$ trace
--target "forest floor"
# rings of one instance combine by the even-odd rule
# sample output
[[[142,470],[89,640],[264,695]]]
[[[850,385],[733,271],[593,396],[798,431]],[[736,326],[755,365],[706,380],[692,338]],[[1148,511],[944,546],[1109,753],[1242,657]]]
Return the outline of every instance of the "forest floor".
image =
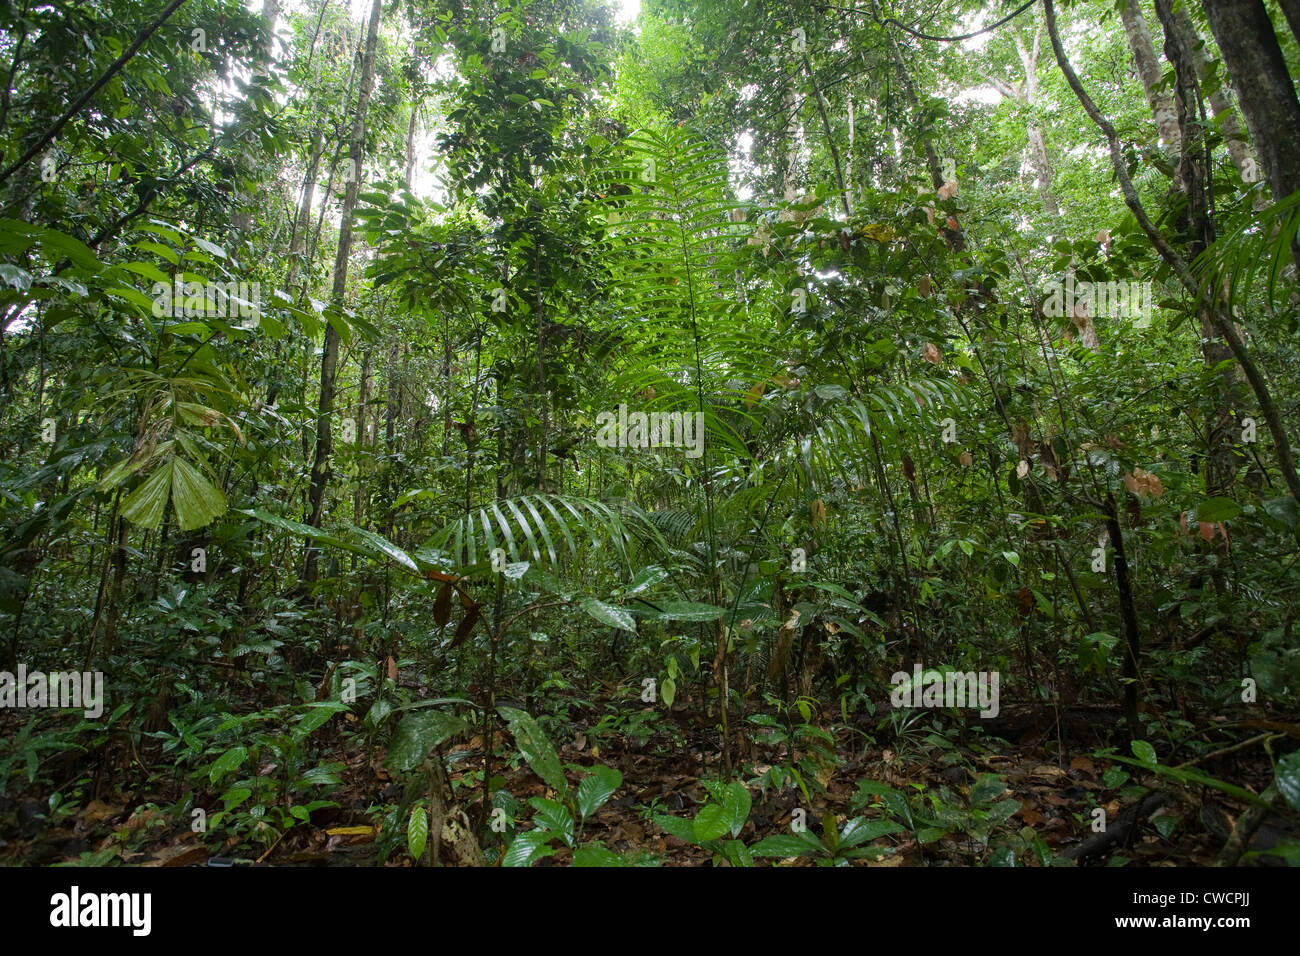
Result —
[[[1024,731],[1013,744],[931,716],[926,729],[895,736],[887,746],[862,741],[869,735],[850,725],[836,727],[834,756],[766,742],[750,728],[736,758],[754,802],[738,839],[749,846],[767,836],[789,833],[803,824],[816,835],[833,816],[839,828],[852,818],[884,819],[887,807],[859,790],[864,779],[894,789],[947,825],[928,831],[919,824],[868,842],[875,852],[852,863],[869,867],[988,864],[991,844],[1026,847],[1038,837],[1037,863],[1081,855],[1080,865],[1211,866],[1246,804],[1208,787],[1188,788],[1059,737],[1059,729],[1079,731],[1079,721]],[[0,864],[76,863],[109,850],[110,863],[151,866],[250,864],[280,866],[380,865],[376,841],[385,812],[401,795],[384,766],[384,751],[358,752],[357,738],[333,733],[318,758],[344,763],[343,785],[328,797],[338,806],[316,810],[301,825],[265,833],[263,840],[231,838],[223,845],[194,832],[178,809],[181,788],[115,790],[101,780],[100,796],[50,817],[35,795],[11,794],[0,803]],[[722,777],[716,719],[680,706],[669,722],[657,721],[648,705],[643,723],[608,730],[579,707],[566,724],[552,722],[559,759],[573,770],[604,764],[622,772],[622,785],[585,823],[577,836],[630,858],[672,867],[725,863],[714,849],[679,840],[654,821],[656,812],[689,820],[708,799],[704,782]],[[476,735],[450,753],[450,815],[481,833],[482,739]],[[523,807],[516,824],[523,831],[529,798],[554,795],[512,748],[509,736],[499,731],[494,742],[493,781]],[[1270,783],[1273,770],[1257,745],[1198,762],[1198,769],[1259,793]],[[1005,781],[1006,792],[984,791],[1019,808],[983,827],[971,786],[987,774]],[[1249,848],[1259,850],[1300,839],[1295,824],[1269,813]],[[773,768],[800,768],[806,793],[787,779],[772,787]],[[1100,808],[1119,838],[1103,846],[1094,826]],[[574,851],[563,846],[537,865],[568,865]],[[408,852],[391,852],[387,866],[413,865]],[[487,834],[488,859],[499,855],[500,838]],[[1099,712],[1083,722],[1102,726],[1116,715]],[[1245,861],[1279,865],[1282,859],[1264,854]],[[788,865],[816,865],[807,856],[785,861]],[[206,795],[200,804],[220,805],[215,795]],[[259,773],[274,776],[275,764],[266,764]],[[1035,862],[1035,854],[1025,853],[1017,862]],[[1140,806],[1143,819],[1129,827]]]

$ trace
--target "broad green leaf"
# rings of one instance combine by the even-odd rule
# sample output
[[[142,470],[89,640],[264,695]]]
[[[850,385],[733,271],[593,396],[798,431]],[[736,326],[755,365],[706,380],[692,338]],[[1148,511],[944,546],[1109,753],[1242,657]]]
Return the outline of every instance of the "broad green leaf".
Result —
[[[294,727],[294,735],[303,740],[315,730],[324,725],[334,714],[347,709],[347,705],[337,701],[323,701],[306,705],[307,711]]]
[[[227,503],[224,493],[214,485],[197,469],[182,458],[174,458],[173,463],[172,496],[180,530],[187,531],[207,525],[226,511]]]
[[[1155,750],[1148,742],[1141,740],[1133,740],[1130,745],[1133,753],[1142,763],[1149,765],[1155,765],[1157,761]]]
[[[695,841],[701,843],[718,839],[725,835],[730,830],[730,821],[723,804],[716,802],[710,802],[699,810],[693,822],[693,828]]]
[[[122,503],[122,516],[127,520],[148,530],[157,530],[161,524],[166,504],[171,492],[174,458],[160,467],[130,494]]]
[[[756,857],[778,858],[782,859],[807,855],[824,855],[825,849],[815,837],[806,832],[799,834],[779,834],[768,836],[750,847],[751,854]]]
[[[639,571],[624,592],[626,596],[635,596],[668,577],[668,571],[658,565],[652,565]]]
[[[557,835],[545,830],[532,830],[518,833],[504,855],[502,865],[506,867],[527,867],[537,860],[554,854],[555,849],[546,845]]]
[[[152,282],[157,282],[172,285],[173,280],[152,263],[140,261],[122,263],[121,268],[131,271],[148,279]]]
[[[1013,848],[1004,845],[997,848],[992,852],[989,861],[989,866],[994,867],[1016,867],[1016,856]]]
[[[885,835],[902,832],[903,828],[893,821],[885,820],[868,820],[864,817],[855,817],[846,823],[839,837],[839,847],[844,848],[849,848],[878,838]]]
[[[373,550],[390,558],[409,570],[418,573],[420,568],[408,553],[379,534],[350,524],[349,532],[352,536],[359,539]]]
[[[227,259],[227,254],[223,248],[197,236],[192,236],[191,239],[197,247],[214,256],[223,259]]]
[[[574,846],[575,823],[568,807],[558,801],[543,797],[533,797],[527,802],[537,811],[534,822],[555,835],[561,837],[566,845]]]
[[[299,776],[295,782],[295,786],[336,785],[342,782],[335,770],[325,766],[319,766],[310,769]]]
[[[573,855],[573,867],[623,867],[628,865],[619,854],[598,844],[590,844],[579,848]]]
[[[7,263],[0,263],[0,280],[18,292],[22,292],[30,288],[32,280],[31,274],[20,267]]]
[[[370,546],[343,539],[335,534],[259,509],[248,509],[237,512],[255,518],[265,523],[302,537],[312,539],[318,543],[335,547],[372,559],[382,556]]]
[[[1300,750],[1296,750],[1279,760],[1276,769],[1275,784],[1279,793],[1284,797],[1293,810],[1300,810]]]
[[[442,711],[426,710],[407,714],[399,723],[389,749],[388,764],[390,768],[400,771],[410,771],[419,765],[432,750],[448,738],[465,730],[467,726],[463,719]]]
[[[216,760],[211,767],[209,773],[210,781],[215,783],[226,774],[239,768],[247,758],[248,752],[244,746],[236,746],[229,749]]]
[[[594,598],[588,598],[581,604],[583,611],[602,624],[634,633],[636,632],[636,622],[630,613],[622,608],[611,605]]]
[[[1196,520],[1211,523],[1225,521],[1235,517],[1241,513],[1241,507],[1233,500],[1223,497],[1214,497],[1202,502],[1196,509]]]
[[[970,802],[973,806],[977,806],[988,803],[1005,792],[1007,788],[1004,780],[995,774],[981,774],[972,787],[970,794]]]
[[[722,854],[734,867],[754,867],[754,859],[750,849],[740,840],[733,839],[722,842]]]
[[[428,811],[422,806],[417,806],[412,808],[407,828],[407,844],[412,857],[418,860],[424,852],[427,845],[429,826]]]
[[[665,814],[655,813],[653,817],[654,822],[667,833],[686,843],[696,843],[693,821]]]
[[[622,782],[622,774],[619,770],[605,766],[599,766],[580,782],[577,793],[577,802],[580,815],[584,820],[609,799]]]
[[[873,780],[861,780],[851,804],[856,808],[867,805],[870,801],[869,796],[880,796],[885,805],[896,818],[906,824],[910,828],[914,827],[911,811],[903,794],[884,784]]]
[[[733,781],[728,784],[723,803],[724,819],[732,836],[737,838],[748,818],[752,803],[752,798],[744,784],[738,781]]]
[[[90,248],[76,238],[47,228],[40,234],[40,240],[43,247],[55,255],[51,257],[66,257],[79,267],[93,273],[99,271],[103,265]]]
[[[1300,515],[1298,513],[1296,500],[1288,495],[1263,501],[1262,506],[1266,513],[1276,520],[1281,521],[1290,531],[1295,531],[1300,520]]]
[[[716,620],[725,613],[725,609],[712,605],[702,603],[685,601],[666,601],[656,603],[662,612],[659,616],[659,620],[696,622]]]
[[[539,778],[564,798],[568,793],[568,785],[559,759],[551,743],[535,720],[524,711],[503,706],[498,708],[498,712],[506,722],[522,755]]]

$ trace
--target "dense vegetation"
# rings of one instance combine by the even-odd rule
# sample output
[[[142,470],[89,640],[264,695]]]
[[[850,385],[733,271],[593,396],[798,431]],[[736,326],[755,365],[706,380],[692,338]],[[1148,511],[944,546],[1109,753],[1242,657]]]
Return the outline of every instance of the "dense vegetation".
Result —
[[[1300,207],[1300,8],[1293,2],[866,0],[643,0],[635,19],[598,0],[264,0],[0,0],[0,858],[6,862],[549,865],[1279,863],[1300,860],[1300,644],[1297,326]]]

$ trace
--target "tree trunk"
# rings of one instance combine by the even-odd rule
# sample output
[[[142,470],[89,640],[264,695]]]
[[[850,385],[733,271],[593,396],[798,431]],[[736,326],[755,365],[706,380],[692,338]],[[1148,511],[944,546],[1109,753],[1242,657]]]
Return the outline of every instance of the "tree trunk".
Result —
[[[1230,157],[1239,174],[1246,182],[1254,182],[1258,177],[1257,166],[1246,134],[1241,125],[1238,113],[1229,101],[1225,87],[1221,84],[1215,84],[1208,96],[1213,116],[1224,138]],[[1197,80],[1205,89],[1211,63],[1205,47],[1184,3],[1174,5],[1173,27],[1185,49],[1190,50],[1195,64]],[[1166,33],[1171,29],[1166,25]]]
[[[1161,141],[1167,146],[1171,153],[1171,158],[1176,162],[1181,155],[1182,139],[1172,97],[1162,89],[1163,75],[1149,29],[1138,0],[1121,0],[1120,9],[1124,30],[1136,64],[1138,74],[1146,93]]]
[[[1174,184],[1187,198],[1181,205],[1178,222],[1179,230],[1189,236],[1188,258],[1194,260],[1216,239],[1211,214],[1209,153],[1205,150],[1203,125],[1197,111],[1201,99],[1196,77],[1197,69],[1192,49],[1187,46],[1175,20],[1173,0],[1155,0],[1155,8],[1165,32],[1165,55],[1175,69],[1174,100],[1180,137],[1186,148],[1182,152]],[[1240,418],[1238,411],[1242,398],[1239,372],[1233,365],[1225,365],[1219,375],[1221,389],[1206,412],[1206,460],[1204,472],[1207,496],[1231,496],[1233,484],[1243,459],[1236,447]],[[1202,335],[1202,351],[1207,366],[1212,368],[1232,358],[1232,353],[1218,333],[1209,309],[1202,307],[1199,311]]]
[[[1267,11],[1259,0],[1201,0],[1213,33],[1229,71],[1266,180],[1276,203],[1300,189],[1300,105]],[[1300,243],[1292,243],[1293,258],[1300,266]]]
[[[1291,30],[1299,43],[1300,41],[1300,0],[1279,0],[1279,4],[1283,12],[1285,18]]]
[[[373,85],[377,40],[382,0],[372,0],[357,105],[352,128],[350,160],[352,174],[347,182],[341,211],[340,232],[333,279],[332,308],[338,313],[344,308],[349,260],[352,242],[352,217],[357,201],[362,167],[366,118]],[[333,322],[327,322],[321,368],[315,454],[311,474],[308,525],[320,527],[325,492],[330,470],[329,461],[333,448],[331,420],[336,393],[336,371],[340,338]],[[317,577],[317,549],[309,545],[303,578],[310,583]]]
[[[1174,272],[1183,288],[1209,311],[1242,370],[1259,403],[1261,413],[1275,442],[1279,468],[1293,497],[1300,501],[1300,478],[1281,415],[1266,381],[1229,316],[1221,314],[1192,274],[1187,262],[1169,243],[1148,216],[1129,175],[1115,127],[1105,118],[1083,86],[1069,61],[1059,36],[1053,0],[1043,0],[1044,13],[1055,56],[1062,72],[1086,113],[1106,138],[1112,166],[1128,207],[1158,253]]]

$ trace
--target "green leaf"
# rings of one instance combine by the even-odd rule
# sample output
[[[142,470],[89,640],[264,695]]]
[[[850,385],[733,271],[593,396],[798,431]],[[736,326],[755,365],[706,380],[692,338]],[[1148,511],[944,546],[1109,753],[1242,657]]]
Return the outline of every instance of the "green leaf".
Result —
[[[209,481],[200,471],[183,459],[177,457],[173,462],[172,493],[173,505],[176,511],[178,525],[183,532],[207,525],[226,511],[228,503],[223,492]]]
[[[668,577],[668,571],[658,565],[651,565],[639,571],[624,592],[626,596],[631,597],[643,592],[652,586]]]
[[[409,570],[419,574],[419,568],[415,561],[408,553],[379,534],[353,525],[349,525],[349,532],[352,536],[361,540],[373,550],[390,558]]]
[[[531,797],[528,802],[537,812],[534,823],[540,822],[542,828],[563,839],[566,845],[573,846],[575,825],[569,808],[558,801],[542,797]]]
[[[738,781],[732,781],[727,788],[723,803],[724,819],[732,836],[737,838],[748,817],[752,804],[752,798],[744,784]]]
[[[712,605],[702,603],[685,601],[668,601],[657,603],[662,612],[658,619],[664,621],[681,621],[696,622],[716,620],[725,613],[725,609]]]
[[[327,766],[317,766],[300,775],[295,782],[296,785],[308,786],[321,785],[338,785],[341,781],[335,770]]]
[[[702,843],[718,839],[726,834],[730,828],[730,821],[723,804],[711,801],[698,811],[693,823],[693,829],[695,842]]]
[[[527,867],[537,860],[555,853],[555,849],[545,845],[557,835],[545,830],[532,830],[518,833],[503,857],[502,865],[506,867]]]
[[[323,701],[306,705],[307,711],[294,727],[293,734],[299,739],[304,739],[317,729],[325,724],[334,714],[348,709],[347,705],[337,701]]]
[[[655,813],[653,817],[654,822],[667,833],[686,843],[695,843],[696,841],[693,821],[665,814]]]
[[[237,512],[255,518],[262,522],[292,533],[301,537],[313,539],[317,543],[339,548],[372,559],[380,558],[384,554],[372,546],[346,540],[335,534],[259,509],[247,509]]]
[[[407,845],[412,857],[418,860],[424,852],[427,844],[429,829],[429,821],[427,809],[422,806],[416,806],[412,808],[407,827]]]
[[[581,604],[583,611],[602,624],[634,633],[636,632],[636,622],[630,613],[622,608],[611,605],[594,598],[588,598]]]
[[[32,275],[22,268],[6,263],[0,263],[0,279],[7,285],[11,286],[15,291],[22,292],[31,287]]]
[[[723,856],[735,867],[754,867],[753,855],[741,840],[725,840],[721,847]]]
[[[970,795],[970,802],[973,806],[977,806],[988,803],[995,798],[1001,795],[1007,789],[1005,781],[996,774],[981,774],[972,787]]]
[[[1153,766],[1157,763],[1157,757],[1154,749],[1148,742],[1140,740],[1133,740],[1130,745],[1133,753],[1142,763]]]
[[[1293,810],[1300,810],[1300,749],[1289,754],[1277,762],[1275,784],[1279,791]]]
[[[1182,819],[1182,815],[1172,814],[1153,817],[1151,821],[1157,831],[1163,838],[1168,839],[1170,835],[1178,824]]]
[[[214,762],[209,771],[210,781],[215,784],[224,775],[239,768],[248,757],[248,752],[244,746],[236,746],[229,749]]]
[[[676,685],[675,680],[671,677],[666,677],[663,681],[660,688],[662,697],[667,708],[671,709],[675,696]]]
[[[1214,497],[1202,502],[1196,509],[1196,519],[1201,522],[1213,523],[1225,521],[1235,517],[1241,513],[1241,507],[1231,499],[1223,497]]]
[[[868,805],[870,796],[880,796],[885,805],[896,818],[906,824],[910,828],[914,828],[914,822],[912,818],[911,811],[903,794],[878,781],[870,780],[861,780],[851,803],[855,808]]]
[[[573,855],[573,867],[622,867],[627,865],[621,855],[598,844],[590,844],[579,848]]]
[[[43,247],[53,251],[57,256],[66,257],[79,267],[91,272],[98,272],[103,265],[90,248],[76,238],[48,228],[41,233],[40,238]]]
[[[173,280],[152,263],[140,261],[124,262],[121,267],[149,279],[153,282],[157,282],[172,286]]]
[[[465,730],[467,726],[463,719],[441,711],[427,710],[409,714],[400,721],[389,749],[388,764],[390,768],[399,771],[409,771],[417,767],[434,748],[450,737]]]
[[[989,861],[989,866],[994,867],[1016,867],[1016,856],[1013,848],[1004,845],[997,848],[992,852]]]
[[[904,832],[902,827],[892,821],[886,820],[868,820],[864,817],[855,817],[846,823],[842,832],[839,837],[839,848],[849,848],[878,838],[882,836],[895,833]]]
[[[1298,514],[1296,500],[1288,495],[1263,501],[1262,506],[1268,515],[1281,522],[1290,530],[1294,532],[1300,522],[1300,514]]]
[[[751,854],[755,857],[782,858],[782,859],[807,855],[822,855],[826,850],[817,839],[806,832],[799,834],[779,834],[768,836],[750,847]]]
[[[161,524],[165,507],[171,492],[174,459],[160,467],[122,502],[122,518],[151,531],[157,530]]]
[[[524,711],[503,706],[498,708],[498,712],[506,722],[522,755],[539,778],[564,798],[568,793],[568,786],[559,758],[549,740],[534,719]]]
[[[583,821],[608,800],[622,783],[622,774],[619,770],[605,766],[599,766],[580,782],[577,793],[577,802],[580,815]]]
[[[113,287],[104,290],[109,294],[125,300],[139,306],[148,313],[152,312],[154,304],[154,299],[131,287]]]
[[[227,254],[223,248],[206,240],[196,236],[192,236],[191,238],[195,245],[209,254],[222,259],[227,259]]]

